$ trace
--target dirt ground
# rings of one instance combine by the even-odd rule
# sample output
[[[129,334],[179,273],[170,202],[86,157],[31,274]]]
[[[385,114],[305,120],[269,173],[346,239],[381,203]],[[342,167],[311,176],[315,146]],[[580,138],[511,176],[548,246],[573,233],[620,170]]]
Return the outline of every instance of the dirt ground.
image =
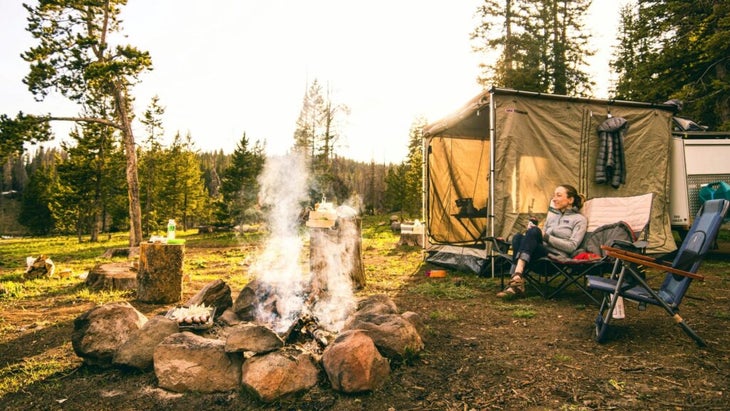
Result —
[[[533,295],[506,303],[494,297],[500,280],[450,272],[443,280],[423,276],[429,265],[421,265],[417,272],[387,273],[387,259],[421,259],[419,249],[397,247],[386,253],[364,248],[365,267],[375,267],[397,281],[371,281],[363,294],[388,292],[402,311],[413,311],[423,316],[425,349],[413,363],[393,364],[389,380],[378,391],[357,395],[345,395],[333,391],[323,375],[318,386],[305,393],[268,404],[259,403],[244,391],[209,394],[167,392],[157,387],[154,373],[130,372],[116,369],[104,370],[84,366],[74,354],[70,342],[74,317],[91,308],[89,303],[58,305],[51,296],[17,306],[4,307],[1,323],[16,330],[3,336],[0,346],[0,368],[44,358],[72,362],[71,371],[56,374],[0,398],[0,409],[14,410],[368,410],[730,410],[730,301],[729,252],[714,251],[701,270],[707,281],[693,284],[681,308],[684,318],[709,344],[701,349],[661,310],[653,306],[642,312],[627,305],[627,318],[617,325],[610,341],[602,345],[593,341],[593,321],[598,309],[579,293],[571,293],[549,301]],[[422,292],[423,284],[438,281],[473,293],[465,298]],[[131,303],[148,317],[165,311],[166,307]],[[187,248],[186,256],[216,251]],[[185,288],[192,295],[203,283]]]

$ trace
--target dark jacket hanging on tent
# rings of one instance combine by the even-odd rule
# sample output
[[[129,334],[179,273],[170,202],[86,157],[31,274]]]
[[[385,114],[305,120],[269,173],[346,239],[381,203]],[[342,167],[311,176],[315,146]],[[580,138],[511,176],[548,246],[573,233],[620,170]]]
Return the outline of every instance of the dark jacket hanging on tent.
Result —
[[[624,138],[628,129],[628,123],[623,117],[612,117],[604,121],[598,128],[599,143],[596,167],[596,183],[601,184],[611,184],[612,187],[616,188],[625,183],[626,175],[624,147]]]

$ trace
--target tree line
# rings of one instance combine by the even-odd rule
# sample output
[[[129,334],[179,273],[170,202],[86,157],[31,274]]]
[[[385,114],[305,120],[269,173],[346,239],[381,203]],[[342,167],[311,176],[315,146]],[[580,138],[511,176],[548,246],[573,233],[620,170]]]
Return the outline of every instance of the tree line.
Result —
[[[590,29],[600,31],[601,27],[586,27],[584,19],[592,0],[484,0],[476,12],[479,21],[471,34],[473,49],[485,56],[478,81],[486,87],[491,85],[529,91],[591,97],[595,86],[592,79],[594,71],[611,69],[612,79],[609,94],[612,99],[660,103],[676,98],[684,103],[679,114],[713,130],[730,130],[730,18],[730,0],[646,0],[627,2],[620,10],[619,27],[609,67],[589,67],[585,59],[596,52],[590,46]]]
[[[119,14],[126,0],[39,0],[33,5],[24,5],[28,13],[28,31],[37,43],[21,56],[31,67],[23,81],[38,101],[55,92],[78,104],[80,113],[72,117],[18,113],[14,117],[0,113],[0,159],[4,163],[2,185],[23,194],[25,222],[38,221],[33,229],[42,232],[87,233],[93,239],[110,230],[130,230],[130,245],[137,245],[143,236],[159,228],[168,218],[177,218],[184,228],[204,224],[234,225],[260,218],[261,210],[256,208],[257,174],[265,162],[264,143],[250,140],[244,133],[233,154],[197,152],[190,136],[176,135],[170,146],[161,146],[163,108],[155,98],[139,121],[146,127],[141,144],[132,129],[133,88],[142,73],[153,68],[150,54],[129,44],[111,44],[110,39],[123,39]],[[627,3],[621,10],[617,44],[609,66],[613,76],[610,98],[654,102],[676,99],[684,101],[682,114],[711,129],[730,130],[730,86],[727,75],[730,62],[730,1],[647,0]],[[530,91],[591,97],[593,90],[593,71],[608,69],[589,67],[585,60],[595,52],[590,47],[590,34],[583,21],[591,0],[484,0],[476,11],[479,21],[470,35],[474,51],[484,56],[478,84]],[[340,125],[349,112],[347,105],[333,100],[328,87],[316,80],[306,89],[291,148],[306,154],[311,168],[310,202],[326,197],[339,202],[358,194],[365,212],[398,212],[417,217],[421,215],[422,167],[421,130],[427,119],[416,118],[407,137],[408,157],[396,165],[358,163],[336,155],[343,133]],[[70,136],[74,143],[55,150],[39,150],[32,156],[23,153],[24,144],[49,142],[54,137],[48,124],[53,121],[73,121],[77,126]]]
[[[99,241],[101,234],[129,230],[129,219],[123,148],[116,141],[85,128],[71,132],[74,141],[57,148],[40,148],[34,152],[7,157],[2,169],[0,206],[11,201],[20,201],[19,222],[33,235],[76,235],[79,241]],[[236,226],[262,222],[265,211],[258,202],[258,177],[266,159],[263,144],[259,141],[252,142],[244,133],[233,153],[201,152],[196,149],[191,137],[177,134],[170,145],[164,146],[150,138],[138,148],[142,237],[164,233],[167,220],[173,218],[183,230],[204,226],[230,230]],[[360,212],[369,214],[391,212],[420,217],[420,189],[414,186],[421,183],[412,180],[406,185],[406,176],[401,175],[404,165],[364,163],[335,156],[331,161],[329,171],[312,175],[310,199],[302,208],[313,207],[323,196],[339,205],[354,197],[359,199]],[[412,196],[405,197],[400,190],[414,190]],[[339,183],[326,188],[326,184],[333,181]],[[404,198],[412,198],[413,203],[408,204]]]

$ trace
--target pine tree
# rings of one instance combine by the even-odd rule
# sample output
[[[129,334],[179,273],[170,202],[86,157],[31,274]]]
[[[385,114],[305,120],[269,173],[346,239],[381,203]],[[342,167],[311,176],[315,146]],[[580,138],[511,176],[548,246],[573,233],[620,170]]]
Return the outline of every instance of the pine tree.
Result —
[[[52,214],[50,206],[52,204],[54,195],[58,192],[59,186],[59,182],[56,170],[56,158],[53,151],[46,151],[41,148],[35,157],[36,169],[30,176],[30,180],[23,194],[20,213],[18,221],[24,226],[34,235],[46,235],[55,231],[55,226],[56,222]]]
[[[204,186],[204,181],[191,135],[189,134],[183,139],[178,132],[173,140],[170,149],[166,151],[163,157],[164,171],[160,193],[163,200],[161,210],[167,217],[176,219],[183,230],[186,230],[199,220],[205,220],[209,217],[208,196]]]
[[[427,125],[427,120],[423,117],[418,117],[413,122],[410,128],[409,135],[408,155],[406,161],[406,172],[405,176],[406,184],[406,191],[404,191],[404,210],[412,216],[421,216],[423,199],[422,195],[423,177],[423,127]]]
[[[230,166],[223,171],[221,178],[221,187],[222,201],[218,205],[218,218],[221,223],[232,225],[256,221],[261,217],[255,208],[259,189],[257,178],[263,168],[265,158],[263,145],[258,141],[251,147],[245,132],[232,155]]]
[[[161,200],[161,185],[162,172],[161,167],[164,163],[164,155],[161,141],[164,134],[164,128],[161,119],[166,109],[160,105],[159,96],[154,96],[144,113],[141,122],[145,127],[146,136],[139,154],[139,174],[141,190],[140,195],[142,207],[142,229],[144,234],[148,235],[161,229],[166,222],[163,216],[159,215],[159,207]]]
[[[585,95],[590,94],[593,84],[586,70],[585,58],[594,53],[587,48],[588,38],[584,33],[582,18],[590,4],[590,0],[486,0],[476,11],[482,20],[471,34],[471,39],[475,41],[474,50],[483,54],[487,60],[495,63],[481,65],[482,73],[477,80],[485,87],[491,85],[538,92]]]
[[[152,68],[150,55],[130,45],[112,45],[110,41],[124,37],[113,35],[122,31],[119,16],[126,0],[110,0],[102,2],[93,2],[85,0],[40,0],[33,5],[23,4],[29,14],[27,30],[39,44],[22,54],[22,58],[30,64],[30,71],[23,81],[38,100],[42,100],[53,90],[86,108],[90,102],[100,102],[113,108],[112,112],[105,117],[30,116],[19,113],[14,120],[5,115],[0,116],[0,154],[5,154],[9,150],[14,150],[26,140],[39,141],[50,138],[47,122],[56,120],[103,124],[116,128],[121,133],[126,159],[126,174],[128,194],[129,230],[129,246],[139,245],[141,238],[141,216],[135,140],[132,127],[132,99],[130,90],[142,72]]]
[[[389,169],[385,178],[386,189],[384,195],[384,203],[387,210],[391,212],[404,212],[406,208],[406,199],[404,194],[408,189],[408,184],[406,176],[407,172],[407,166],[404,162],[398,165]]]
[[[314,79],[312,83],[308,88],[303,98],[302,107],[298,118],[296,122],[296,126],[294,134],[294,149],[305,154],[311,159],[315,158],[317,151],[317,146],[320,133],[325,102],[322,96],[322,89],[317,79]]]
[[[684,101],[684,106],[681,115],[713,129],[730,130],[730,28],[730,1],[711,1],[689,2],[678,0],[655,0],[640,2],[635,7],[627,6],[622,9],[620,43],[611,65],[617,73],[616,98],[655,102],[663,102],[672,98]]]
[[[58,165],[59,188],[53,199],[51,208],[56,222],[56,230],[65,233],[75,233],[81,242],[83,234],[89,233],[91,242],[99,241],[99,234],[109,229],[106,223],[111,217],[109,213],[111,209],[123,207],[126,201],[124,190],[125,180],[120,167],[124,162],[124,154],[117,143],[109,126],[90,123],[70,133],[70,137],[75,140],[75,146],[64,142],[61,147],[68,155],[66,160]]]
[[[305,94],[294,134],[294,150],[304,153],[310,162],[311,182],[310,198],[313,203],[324,197],[334,201],[344,201],[349,197],[352,189],[347,183],[346,178],[338,174],[336,160],[336,147],[342,135],[344,117],[350,114],[350,109],[345,104],[335,103],[332,99],[329,86],[325,92],[316,78],[308,88]]]

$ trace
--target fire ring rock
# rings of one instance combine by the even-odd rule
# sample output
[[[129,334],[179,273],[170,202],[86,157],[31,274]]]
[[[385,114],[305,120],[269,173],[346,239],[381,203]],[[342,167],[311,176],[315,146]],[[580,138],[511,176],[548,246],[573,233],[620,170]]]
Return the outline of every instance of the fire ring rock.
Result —
[[[92,365],[107,366],[111,365],[114,356],[118,349],[127,341],[131,334],[138,330],[147,322],[147,318],[128,303],[112,303],[93,308],[77,317],[74,321],[74,330],[71,337],[73,349],[78,356],[82,358],[85,363]]]
[[[294,350],[280,350],[263,355],[251,357],[244,362],[242,369],[242,384],[260,399],[265,402],[270,402],[286,395],[303,391],[317,385],[319,370],[312,355]]]
[[[406,357],[410,354],[418,353],[423,350],[424,346],[423,342],[415,326],[399,314],[390,314],[380,315],[374,314],[361,316],[355,315],[349,319],[343,330],[353,330],[358,329],[363,331],[372,339],[379,350],[386,358],[399,360]]]
[[[389,361],[380,354],[371,338],[365,333],[359,330],[352,330],[341,333],[324,351],[322,357],[322,363],[333,389],[347,393],[355,393],[371,391],[383,385],[390,373]]]
[[[154,370],[160,387],[177,392],[195,391],[200,392],[223,392],[238,389],[241,377],[242,354],[227,354],[224,348],[225,342],[221,340],[210,339],[187,332],[169,335],[155,348],[153,356]]]
[[[232,328],[226,340],[225,348],[226,352],[251,352],[259,354],[269,352],[275,350],[284,346],[284,342],[277,334],[267,327],[261,325],[251,324],[244,324]]]
[[[148,370],[152,368],[153,364],[153,354],[157,345],[168,336],[179,332],[179,328],[176,321],[160,316],[154,316],[143,327],[138,330],[131,333],[127,341],[118,349],[113,358],[113,364],[136,368],[142,370]]]
[[[185,303],[186,306],[203,305],[216,308],[215,314],[215,318],[217,318],[233,305],[230,287],[224,281],[217,279],[207,285]]]

